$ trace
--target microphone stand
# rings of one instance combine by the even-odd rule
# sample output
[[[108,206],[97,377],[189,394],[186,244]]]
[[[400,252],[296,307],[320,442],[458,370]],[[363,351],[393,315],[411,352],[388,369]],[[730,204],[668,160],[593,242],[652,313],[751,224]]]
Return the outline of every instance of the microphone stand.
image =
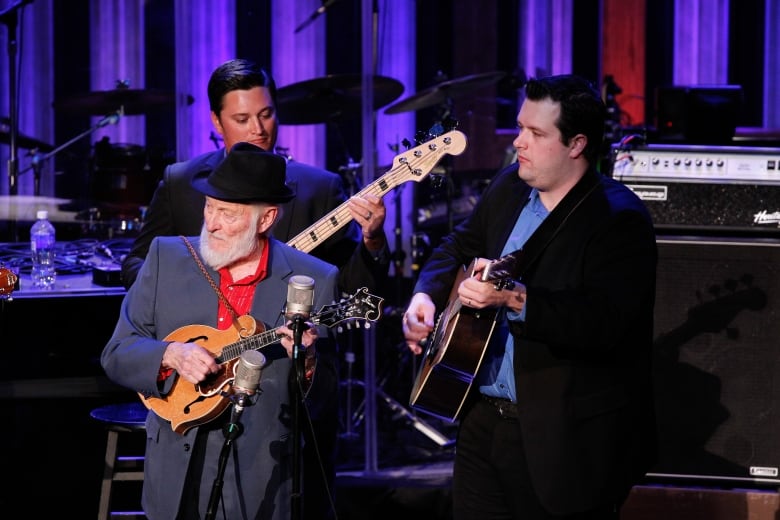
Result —
[[[243,432],[243,426],[240,422],[240,416],[244,407],[250,405],[249,395],[245,393],[241,393],[234,397],[233,406],[230,422],[224,425],[222,429],[225,440],[219,456],[218,468],[218,472],[213,483],[207,510],[205,516],[205,520],[212,520],[215,518],[217,507],[219,503],[224,482],[224,477],[226,466],[234,440],[238,438]]]
[[[323,0],[321,7],[317,9],[302,23],[294,30],[295,35],[315,21],[315,19],[322,14],[331,6],[339,0]]]
[[[18,100],[17,79],[16,58],[18,45],[17,44],[18,10],[28,4],[31,0],[20,0],[0,13],[0,21],[8,26],[8,50],[10,123],[10,157],[8,161],[9,195],[18,195],[18,190],[17,180],[18,176]]]
[[[293,332],[293,359],[294,381],[291,399],[293,407],[292,420],[293,453],[292,458],[293,469],[292,474],[291,515],[292,520],[298,520],[302,518],[301,511],[302,496],[301,489],[302,473],[301,469],[302,463],[301,445],[302,435],[301,421],[303,409],[303,395],[302,390],[305,377],[305,351],[302,347],[302,334],[308,327],[302,314],[297,314],[292,319],[291,328]]]
[[[107,126],[104,119],[96,124],[92,127],[71,139],[48,153],[44,155],[40,155],[37,151],[32,156],[31,165],[19,172],[19,175],[23,174],[32,169],[34,172],[34,195],[40,195],[40,186],[41,170],[44,163],[57,154],[83,138],[95,132],[101,128]]]

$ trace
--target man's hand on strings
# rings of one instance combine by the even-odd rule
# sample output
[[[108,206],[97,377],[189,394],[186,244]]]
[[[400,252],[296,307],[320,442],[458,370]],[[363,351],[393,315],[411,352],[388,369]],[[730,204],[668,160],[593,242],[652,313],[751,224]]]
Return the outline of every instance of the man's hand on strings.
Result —
[[[408,307],[403,316],[402,325],[405,338],[408,347],[414,354],[418,354],[422,353],[422,347],[420,343],[430,335],[434,328],[435,310],[435,306],[428,294],[422,293],[416,293],[412,298]]]
[[[484,258],[478,258],[475,263],[473,275],[463,280],[458,288],[458,295],[462,305],[478,309],[500,307],[507,307],[516,312],[520,312],[525,304],[526,289],[524,285],[516,281],[511,281],[508,285],[500,283],[500,281],[482,281],[483,273],[486,267],[491,261]]]

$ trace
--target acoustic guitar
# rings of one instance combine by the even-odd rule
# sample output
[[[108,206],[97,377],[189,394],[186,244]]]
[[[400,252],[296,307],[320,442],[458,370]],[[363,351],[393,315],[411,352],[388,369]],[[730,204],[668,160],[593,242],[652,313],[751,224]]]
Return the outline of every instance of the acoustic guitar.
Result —
[[[198,344],[213,354],[220,367],[218,372],[198,384],[192,384],[181,378],[177,378],[168,394],[162,397],[149,397],[139,394],[144,405],[161,417],[169,421],[173,430],[181,435],[192,428],[208,422],[220,415],[229,405],[232,385],[238,360],[242,353],[249,350],[260,350],[280,341],[279,327],[268,330],[251,316],[245,315],[238,318],[238,325],[226,330],[220,330],[204,325],[188,325],[175,330],[166,337],[166,341],[192,342]],[[349,321],[376,321],[380,317],[383,298],[373,295],[364,287],[351,296],[334,304],[324,306],[308,318],[315,325],[331,327]]]
[[[426,341],[421,364],[410,395],[410,406],[416,410],[453,423],[458,418],[483,359],[497,322],[498,308],[476,309],[462,305],[457,293],[459,286],[464,279],[475,276],[476,259],[467,267],[463,267],[456,278],[450,293],[447,305],[440,315],[430,337]],[[481,281],[493,283],[499,290],[511,284],[520,253],[516,251],[489,263],[478,276]]]

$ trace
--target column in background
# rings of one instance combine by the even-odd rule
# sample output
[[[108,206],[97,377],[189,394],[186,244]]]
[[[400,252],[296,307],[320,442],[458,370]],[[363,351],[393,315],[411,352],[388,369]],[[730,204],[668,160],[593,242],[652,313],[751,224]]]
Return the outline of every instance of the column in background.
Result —
[[[236,57],[235,26],[235,3],[218,0],[175,0],[175,24],[176,62],[170,69],[176,73],[176,88],[179,98],[177,104],[177,160],[184,160],[214,149],[216,145],[210,139],[213,129],[209,115],[210,111],[207,95],[207,84],[213,70],[222,62]],[[193,95],[194,103],[187,108],[185,95]]]

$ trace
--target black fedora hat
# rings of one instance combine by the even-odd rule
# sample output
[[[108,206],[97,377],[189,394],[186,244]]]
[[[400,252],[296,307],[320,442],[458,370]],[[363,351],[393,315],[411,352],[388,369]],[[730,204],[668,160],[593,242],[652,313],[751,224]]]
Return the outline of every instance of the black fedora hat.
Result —
[[[279,155],[269,152],[249,143],[242,142],[234,145],[226,156],[213,171],[201,171],[193,177],[192,184],[194,188],[205,195],[225,201],[246,203],[255,202],[284,203],[294,198],[295,193],[286,183],[286,160]]]

